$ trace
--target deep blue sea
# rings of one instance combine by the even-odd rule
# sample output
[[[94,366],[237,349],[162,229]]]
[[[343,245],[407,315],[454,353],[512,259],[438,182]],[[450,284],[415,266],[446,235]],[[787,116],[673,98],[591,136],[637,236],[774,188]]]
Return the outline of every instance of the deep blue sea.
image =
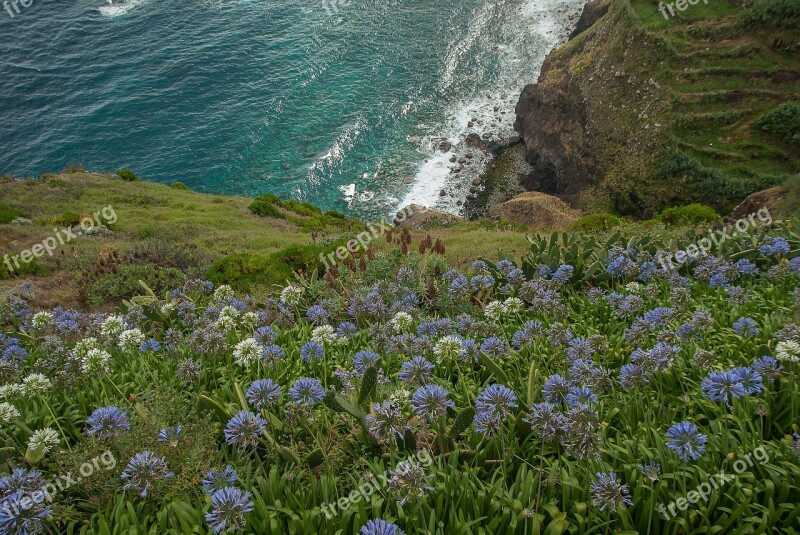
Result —
[[[108,5],[107,0],[32,0],[31,6],[0,10],[0,175],[35,176],[81,162],[88,170],[111,171],[128,166],[145,179],[166,183],[180,181],[199,191],[252,196],[269,191],[364,217],[383,217],[411,201],[456,212],[472,178],[486,162],[481,154],[464,146],[463,139],[469,132],[505,137],[513,135],[514,105],[523,86],[536,80],[545,54],[563,39],[568,17],[578,15],[584,0],[229,0],[129,0]],[[466,164],[449,162],[468,153],[472,156]],[[453,145],[449,152],[438,150],[444,139]]]

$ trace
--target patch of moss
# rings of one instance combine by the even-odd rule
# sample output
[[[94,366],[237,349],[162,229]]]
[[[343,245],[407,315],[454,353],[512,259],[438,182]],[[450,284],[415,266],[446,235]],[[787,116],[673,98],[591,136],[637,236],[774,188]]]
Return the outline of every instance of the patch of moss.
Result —
[[[17,218],[21,215],[19,211],[7,205],[0,203],[0,224],[7,224]]]
[[[655,217],[656,220],[668,225],[678,226],[679,225],[690,225],[716,222],[720,217],[712,207],[697,203],[690,205],[670,208],[663,211]]]

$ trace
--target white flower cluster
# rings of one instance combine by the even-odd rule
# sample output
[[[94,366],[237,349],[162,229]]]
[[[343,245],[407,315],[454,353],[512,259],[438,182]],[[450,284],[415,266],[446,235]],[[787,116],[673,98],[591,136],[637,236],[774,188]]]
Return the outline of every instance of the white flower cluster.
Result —
[[[396,313],[392,319],[390,320],[390,324],[395,332],[396,333],[400,333],[405,331],[413,325],[414,319],[409,313],[402,311]]]
[[[43,455],[48,453],[53,448],[58,446],[60,442],[58,434],[53,428],[45,428],[35,431],[29,439],[28,446],[29,449]]]
[[[237,327],[240,314],[238,310],[231,306],[223,307],[215,324],[217,328],[224,332],[228,332],[236,329]]]
[[[88,350],[81,358],[81,366],[83,373],[92,373],[101,374],[110,372],[111,355],[107,352],[98,348],[94,348]]]
[[[126,330],[126,325],[124,320],[125,319],[118,315],[109,315],[102,324],[101,329],[102,336],[113,342],[114,342],[121,333]]]
[[[461,356],[464,351],[462,347],[462,340],[458,337],[451,334],[440,339],[433,348],[433,353],[438,363]]]
[[[0,423],[4,424],[8,424],[14,419],[20,417],[20,412],[11,404],[3,401],[0,405]]]
[[[138,349],[145,340],[145,336],[139,328],[133,328],[135,329],[126,330],[120,333],[118,340],[118,347],[124,351],[133,351]]]
[[[263,353],[263,347],[255,338],[247,338],[238,343],[233,350],[233,357],[236,363],[244,367],[246,367],[260,359]]]
[[[777,360],[795,363],[800,362],[800,344],[792,340],[786,340],[778,343],[776,347],[776,358]]]
[[[342,339],[337,338],[336,330],[331,325],[323,325],[313,329],[311,336],[312,341],[322,345],[334,345],[348,342],[346,338]]]
[[[511,297],[502,302],[496,300],[489,303],[485,306],[484,311],[486,318],[497,322],[506,316],[518,314],[525,310],[525,303],[519,298],[515,297]]]
[[[233,289],[228,285],[221,285],[215,289],[214,294],[214,300],[221,301],[233,298],[235,294]]]
[[[301,298],[303,290],[302,288],[294,285],[291,285],[286,287],[281,291],[280,298],[283,302],[290,304],[298,304]]]
[[[52,321],[53,317],[51,313],[47,312],[38,312],[33,316],[32,320],[32,325],[35,330],[41,330],[49,326]]]

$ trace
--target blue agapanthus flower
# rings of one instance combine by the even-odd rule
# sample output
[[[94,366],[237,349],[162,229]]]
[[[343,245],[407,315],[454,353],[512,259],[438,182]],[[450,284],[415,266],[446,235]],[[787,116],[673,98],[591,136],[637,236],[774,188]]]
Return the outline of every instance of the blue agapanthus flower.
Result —
[[[595,393],[590,388],[583,386],[572,386],[566,396],[566,401],[569,407],[576,407],[580,405],[592,405],[596,403],[598,399]]]
[[[737,319],[733,324],[732,328],[739,336],[748,337],[756,337],[759,333],[758,325],[752,318],[746,317]]]
[[[716,371],[712,372],[702,381],[701,386],[705,396],[712,401],[719,401],[731,404],[733,400],[743,397],[748,394],[739,375],[730,369],[725,371]]]
[[[751,368],[764,378],[774,381],[783,375],[783,369],[779,362],[773,356],[763,356],[753,361]]]
[[[159,435],[158,441],[165,444],[176,445],[179,438],[183,430],[181,425],[177,425],[177,426],[160,430]]]
[[[534,320],[529,320],[517,331],[513,334],[512,342],[513,346],[519,349],[531,343],[536,339],[543,335],[543,328],[541,322]]]
[[[353,335],[358,332],[358,327],[350,321],[346,321],[338,324],[336,331],[337,337],[341,338],[345,338]]]
[[[762,392],[763,388],[763,383],[762,376],[757,371],[750,367],[738,367],[730,371],[738,376],[739,380],[747,395],[754,395]]]
[[[628,485],[618,482],[617,477],[615,473],[603,474],[605,473],[596,473],[596,479],[591,483],[590,490],[594,506],[599,508],[600,512],[608,509],[613,512],[627,507],[633,505],[629,491]]]
[[[490,275],[476,275],[470,279],[469,284],[473,291],[478,291],[492,288],[495,283],[495,279]]]
[[[203,491],[208,495],[213,495],[215,492],[224,488],[233,486],[236,482],[238,478],[238,474],[234,468],[230,465],[226,465],[225,469],[212,469],[208,472],[206,474],[202,482]]]
[[[435,366],[423,357],[417,356],[403,363],[398,374],[399,379],[404,383],[410,385],[416,385],[429,382],[432,378],[432,373]]]
[[[490,411],[485,411],[483,412],[476,412],[473,421],[473,427],[477,433],[490,435],[498,432],[502,425],[502,419],[498,413]]]
[[[788,254],[790,249],[788,241],[783,237],[776,237],[768,240],[758,249],[763,255],[770,256],[779,256]]]
[[[275,330],[268,326],[264,326],[259,328],[255,331],[254,336],[262,345],[269,345],[274,344],[278,337],[278,334]]]
[[[330,314],[323,306],[319,305],[312,305],[306,312],[306,316],[312,324],[317,325],[322,325],[327,323],[330,318]]]
[[[705,450],[708,439],[706,435],[699,432],[696,425],[688,421],[684,421],[675,424],[669,428],[666,434],[668,439],[667,446],[672,451],[680,458],[685,461],[690,460],[696,460],[700,458]]]
[[[313,405],[321,401],[325,396],[325,392],[321,383],[318,379],[312,378],[301,378],[294,382],[288,393],[289,397],[297,403],[308,405]]]
[[[501,275],[506,276],[517,267],[510,261],[505,259],[498,261],[495,267],[496,269]]]
[[[540,439],[545,442],[555,441],[560,438],[564,421],[564,416],[553,403],[544,402],[531,405],[531,410],[529,415],[523,418],[523,421],[531,425],[532,430],[538,434]]]
[[[450,400],[448,391],[442,387],[436,384],[428,384],[418,388],[412,396],[411,402],[414,412],[422,418],[433,420],[441,416],[446,415],[447,408],[455,408],[454,402]]]
[[[373,519],[361,528],[359,534],[362,535],[405,535],[404,531],[394,524],[385,521],[381,519]]]
[[[758,275],[759,271],[758,269],[749,259],[743,258],[736,262],[735,266],[737,270],[740,275]]]
[[[12,535],[31,535],[45,532],[45,520],[53,510],[43,502],[48,495],[36,488],[33,494],[27,494],[20,490],[15,491],[3,497],[0,501],[0,533]]]
[[[543,388],[543,394],[546,401],[553,403],[562,403],[566,401],[567,396],[573,384],[567,379],[558,374],[553,374],[545,382]]]
[[[211,497],[211,511],[205,515],[205,519],[214,533],[221,533],[232,530],[235,531],[242,530],[246,525],[245,515],[254,509],[254,503],[251,497],[251,493],[232,487],[226,487],[215,492]]]
[[[797,275],[800,275],[800,256],[791,259],[789,263],[789,266],[792,272]]]
[[[320,344],[313,341],[309,341],[302,346],[300,352],[301,357],[306,363],[322,359],[324,356],[324,347]]]
[[[489,412],[501,416],[505,416],[513,409],[517,408],[517,397],[513,390],[504,385],[498,384],[492,384],[479,393],[476,399],[476,412],[480,413],[485,412]]]
[[[144,341],[140,346],[139,351],[144,353],[145,352],[157,352],[161,350],[161,344],[155,339],[151,338]]]
[[[561,284],[568,284],[574,273],[574,266],[567,264],[563,264],[552,274],[551,280]]]
[[[490,337],[481,342],[480,351],[491,357],[497,359],[506,356],[509,352],[509,347],[507,342],[500,338],[494,337]]]
[[[266,363],[272,365],[278,360],[282,359],[285,355],[285,351],[280,346],[275,344],[264,346],[262,352],[261,359]]]
[[[625,389],[632,389],[643,385],[650,382],[648,378],[649,374],[641,366],[632,363],[623,365],[620,369],[618,380]]]
[[[104,441],[130,429],[130,422],[126,413],[120,409],[114,406],[108,406],[95,409],[86,421],[88,427],[87,435],[94,436],[100,441]]]
[[[245,394],[248,400],[256,409],[260,410],[271,406],[281,397],[281,387],[275,383],[272,379],[260,379],[253,382]]]
[[[263,434],[266,427],[266,422],[262,417],[251,412],[242,410],[237,413],[227,424],[224,433],[227,444],[236,446],[240,449],[256,445],[260,436]]]
[[[163,458],[158,457],[151,450],[146,450],[134,455],[130,460],[121,475],[121,478],[128,481],[121,488],[134,490],[138,491],[142,497],[146,497],[151,488],[160,481],[174,477],[174,473],[170,472]]]
[[[370,350],[364,350],[357,352],[353,359],[353,367],[357,373],[362,374],[371,366],[378,362],[380,355]]]

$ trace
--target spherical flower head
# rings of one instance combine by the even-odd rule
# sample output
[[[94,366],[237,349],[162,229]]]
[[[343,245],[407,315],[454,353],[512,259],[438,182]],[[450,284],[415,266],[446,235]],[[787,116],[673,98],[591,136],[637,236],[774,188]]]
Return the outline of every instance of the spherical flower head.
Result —
[[[427,484],[428,475],[420,464],[409,461],[402,461],[397,464],[395,469],[389,472],[390,477],[389,482],[389,487],[390,491],[401,498],[397,505],[401,506],[409,501],[423,496],[427,492],[434,489]]]
[[[401,333],[406,331],[412,327],[414,320],[410,314],[406,312],[401,311],[396,313],[390,321],[390,324],[395,333]]]
[[[382,440],[386,442],[391,442],[395,440],[398,435],[402,435],[406,428],[399,405],[392,404],[391,402],[384,402],[371,404],[371,413],[366,416],[366,421],[370,434],[378,440]]]
[[[448,391],[442,387],[436,384],[429,384],[419,387],[412,396],[412,406],[413,410],[418,416],[432,421],[441,416],[445,416],[448,407],[455,408],[454,402],[450,400]]]
[[[525,304],[523,300],[517,297],[511,297],[505,300],[504,305],[506,314],[513,315],[520,314],[525,311]]]
[[[571,382],[567,379],[558,374],[554,374],[545,381],[543,388],[543,394],[546,401],[553,403],[561,403],[566,402],[566,397],[572,387]]]
[[[496,414],[502,417],[508,415],[512,409],[517,409],[517,397],[513,390],[504,385],[498,384],[492,384],[479,393],[476,399],[476,412],[488,412]]]
[[[639,387],[649,382],[648,375],[650,374],[637,364],[630,363],[622,366],[619,373],[619,383],[626,389],[631,389]]]
[[[440,362],[454,359],[463,355],[464,351],[462,344],[463,340],[458,335],[448,335],[443,337],[434,345],[433,354],[437,357],[437,361]]]
[[[764,378],[774,381],[781,377],[783,374],[783,369],[777,360],[770,356],[764,356],[757,359],[751,364],[751,368]]]
[[[309,341],[302,346],[300,352],[301,357],[304,361],[308,363],[314,361],[322,359],[324,356],[324,346],[318,343],[313,341]]]
[[[271,379],[260,379],[253,382],[245,394],[249,402],[258,410],[266,409],[275,404],[281,395],[281,388]]]
[[[314,325],[319,325],[326,324],[330,319],[330,314],[323,306],[319,305],[313,305],[307,309],[306,314],[307,319]]]
[[[158,440],[160,443],[169,445],[171,447],[176,447],[179,439],[182,433],[182,425],[177,425],[177,426],[160,430]]]
[[[211,511],[205,515],[205,519],[214,533],[221,533],[232,530],[237,531],[246,528],[246,514],[252,511],[254,507],[254,503],[251,498],[251,493],[232,487],[227,487],[214,492],[211,498]]]
[[[52,509],[44,503],[44,497],[48,496],[41,488],[31,489],[31,493],[26,493],[21,490],[16,490],[5,494],[0,505],[0,531],[5,534],[27,535],[45,533],[45,519],[51,514]],[[37,496],[43,496],[40,500]]]
[[[13,420],[20,417],[20,412],[11,404],[3,401],[0,405],[0,424],[8,424]]]
[[[33,373],[24,378],[22,382],[22,387],[24,394],[30,396],[43,394],[49,391],[52,387],[51,381],[44,375],[40,373]]]
[[[313,329],[311,336],[312,341],[324,345],[334,345],[340,342],[337,336],[336,331],[331,325],[323,325]]]
[[[286,287],[281,291],[280,296],[280,300],[288,304],[295,305],[299,303],[302,296],[303,290],[300,286],[291,285]]]
[[[422,357],[417,356],[403,363],[398,374],[399,379],[404,383],[410,385],[417,385],[429,382],[432,378],[432,372],[435,366]]]
[[[35,330],[40,331],[44,329],[50,325],[53,318],[52,314],[48,312],[43,311],[37,313],[32,317],[31,324]]]
[[[569,407],[576,407],[580,405],[585,405],[590,406],[597,403],[598,398],[590,388],[583,386],[572,386],[566,396],[566,402]]]
[[[405,535],[404,531],[394,524],[385,521],[381,519],[374,519],[369,521],[366,525],[362,526],[359,533],[361,535]]]
[[[89,349],[81,359],[81,368],[84,373],[102,375],[108,373],[111,367],[111,356],[108,352],[101,349]]]
[[[135,490],[139,492],[141,497],[147,497],[148,493],[159,481],[174,477],[174,473],[170,472],[163,458],[158,457],[151,450],[146,450],[134,455],[130,460],[121,475],[121,478],[126,481],[122,488],[128,490]]]
[[[791,444],[791,448],[794,453],[799,457],[800,457],[800,436],[796,433],[793,434],[793,439]]]
[[[523,283],[527,280],[523,270],[519,268],[514,268],[506,277],[506,279],[510,285],[518,285]]]
[[[256,415],[249,411],[241,410],[227,423],[224,433],[227,444],[236,446],[240,450],[257,444],[260,436],[264,433],[266,426],[266,422],[260,415]]]
[[[60,442],[60,439],[57,431],[51,428],[46,428],[35,431],[29,439],[28,444],[28,448],[33,451],[42,455],[45,455],[50,452],[53,448],[58,446]]]
[[[675,453],[678,457],[684,461],[699,459],[705,450],[707,441],[707,436],[699,432],[696,425],[688,421],[684,421],[675,424],[669,428],[666,434],[668,440],[667,447]]]
[[[318,379],[312,378],[301,378],[294,382],[288,393],[289,397],[297,403],[310,406],[319,403],[325,396],[325,392],[321,383]]]
[[[363,375],[368,368],[376,364],[380,360],[380,355],[370,350],[361,350],[353,357],[353,366],[356,372]]]
[[[208,495],[213,495],[215,492],[224,488],[233,486],[236,482],[238,478],[238,474],[234,468],[230,465],[226,465],[225,469],[212,469],[208,472],[206,474],[202,482],[203,491]]]
[[[487,290],[493,287],[495,283],[495,279],[490,275],[476,275],[469,280],[469,284],[472,290],[476,292],[483,290]]]
[[[642,464],[636,466],[646,479],[652,482],[658,481],[661,472],[661,468],[660,464],[654,461],[649,461],[649,462]]]
[[[727,371],[716,371],[711,373],[702,381],[701,386],[705,396],[712,401],[724,402],[728,404],[732,403],[733,399],[741,398],[747,394],[739,374],[729,370]]]
[[[176,367],[176,377],[180,380],[187,384],[192,384],[200,377],[202,370],[202,362],[196,362],[193,358],[188,358],[178,363]]]
[[[281,346],[274,344],[264,346],[260,357],[263,362],[270,366],[274,365],[277,361],[285,357],[285,352]]]
[[[758,324],[753,319],[746,317],[738,319],[734,322],[732,327],[736,334],[743,337],[754,337],[758,335],[759,331]]]
[[[264,349],[262,345],[254,338],[247,338],[237,343],[233,351],[233,358],[236,363],[243,367],[246,367],[258,361],[262,356]]]
[[[789,261],[789,266],[792,272],[796,275],[800,276],[800,256],[793,258]]]
[[[139,347],[139,351],[143,353],[153,352],[157,352],[161,351],[162,347],[160,343],[155,339],[151,338],[144,341]]]
[[[275,330],[268,326],[262,326],[255,331],[254,336],[261,344],[267,345],[275,343],[278,337],[278,334]]]
[[[590,492],[593,498],[593,503],[595,507],[599,507],[600,512],[607,509],[612,512],[616,512],[619,509],[623,509],[633,505],[627,484],[622,484],[618,481],[615,473],[603,474],[605,473],[597,473],[596,478],[592,483],[590,487]]]
[[[788,254],[790,249],[788,241],[783,237],[775,237],[767,240],[759,249],[760,253],[766,256],[782,256]]]
[[[506,315],[507,311],[505,304],[497,300],[489,302],[484,309],[484,314],[487,319],[493,321],[498,321]]]
[[[116,436],[130,429],[130,424],[128,416],[125,412],[114,406],[107,406],[95,409],[87,419],[86,423],[88,427],[87,434],[96,437],[98,440],[103,441]]]
[[[0,399],[12,399],[20,397],[25,394],[25,390],[22,384],[12,383],[0,386]]]
[[[574,273],[574,267],[568,264],[562,264],[553,274],[550,279],[560,284],[568,284]]]
[[[482,342],[480,348],[481,352],[495,359],[498,359],[506,356],[510,350],[508,343],[503,339],[495,337],[489,337]]]
[[[792,340],[779,341],[776,347],[776,356],[777,360],[782,361],[795,363],[800,362],[800,344]]]
[[[84,357],[90,350],[95,349],[99,349],[100,345],[99,341],[93,337],[88,337],[78,341],[75,345],[74,350],[75,354],[79,357]]]
[[[557,409],[556,405],[548,402],[542,402],[537,404],[532,405],[529,415],[523,418],[523,421],[530,424],[533,431],[538,433],[540,439],[545,442],[551,442],[559,439],[564,421],[563,415]]]
[[[339,324],[336,330],[336,335],[341,339],[347,339],[351,336],[355,335],[358,331],[358,327],[351,322],[346,321]]]
[[[223,301],[231,299],[235,296],[234,290],[228,285],[219,285],[214,291],[213,296],[216,301]]]
[[[747,395],[754,395],[762,392],[763,388],[763,380],[760,374],[755,370],[749,367],[740,367],[738,368],[734,368],[731,372],[737,375],[741,384]]]
[[[122,331],[119,335],[117,344],[119,348],[124,351],[133,351],[139,348],[139,347],[145,340],[145,336],[139,328],[130,329]]]
[[[502,420],[499,413],[491,411],[485,411],[476,413],[473,420],[473,427],[477,433],[487,435],[493,435],[499,432],[502,426]]]
[[[127,328],[123,317],[118,315],[110,315],[105,319],[101,325],[101,334],[107,339],[113,341]]]

